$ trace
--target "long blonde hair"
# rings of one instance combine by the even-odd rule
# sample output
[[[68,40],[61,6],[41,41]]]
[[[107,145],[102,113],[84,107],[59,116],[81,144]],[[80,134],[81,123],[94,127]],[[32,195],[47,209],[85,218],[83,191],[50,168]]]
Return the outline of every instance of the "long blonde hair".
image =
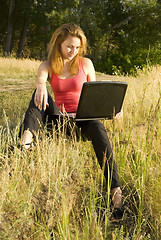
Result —
[[[72,23],[68,23],[60,26],[53,34],[49,43],[48,48],[48,59],[51,65],[53,73],[57,75],[59,75],[62,73],[64,65],[62,53],[61,55],[61,44],[70,36],[79,38],[81,42],[81,46],[79,51],[77,55],[71,60],[70,65],[70,69],[71,74],[75,75],[78,71],[78,60],[80,56],[84,56],[86,54],[87,44],[87,40],[82,29],[77,25]]]

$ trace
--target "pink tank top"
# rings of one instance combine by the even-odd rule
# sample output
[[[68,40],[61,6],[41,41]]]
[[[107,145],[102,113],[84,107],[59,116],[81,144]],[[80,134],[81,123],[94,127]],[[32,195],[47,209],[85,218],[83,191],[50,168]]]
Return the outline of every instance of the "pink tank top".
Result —
[[[79,71],[78,75],[68,79],[62,79],[58,77],[59,76],[53,74],[52,77],[52,79],[50,83],[54,94],[55,100],[55,102],[60,111],[64,111],[70,113],[76,113],[77,108],[83,83],[87,81],[87,76],[84,71],[82,61],[79,61]]]

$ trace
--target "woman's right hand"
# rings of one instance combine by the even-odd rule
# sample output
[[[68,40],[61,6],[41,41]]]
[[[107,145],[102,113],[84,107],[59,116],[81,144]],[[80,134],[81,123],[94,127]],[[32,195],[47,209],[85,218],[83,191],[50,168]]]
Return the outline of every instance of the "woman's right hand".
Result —
[[[37,88],[35,93],[34,102],[36,106],[36,108],[37,106],[39,110],[43,110],[41,109],[45,110],[48,105],[48,95],[46,87],[46,84],[37,84]]]
[[[35,81],[36,89],[34,100],[35,105],[37,106],[39,110],[45,110],[48,105],[48,95],[47,91],[46,84],[48,78],[51,74],[51,67],[48,61],[45,61],[41,63],[38,69],[38,72],[37,77]]]

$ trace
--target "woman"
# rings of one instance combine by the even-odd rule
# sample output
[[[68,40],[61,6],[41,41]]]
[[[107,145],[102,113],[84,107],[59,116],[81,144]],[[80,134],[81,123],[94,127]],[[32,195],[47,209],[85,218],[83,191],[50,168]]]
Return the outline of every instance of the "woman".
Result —
[[[83,57],[86,53],[87,43],[86,38],[81,28],[74,24],[68,23],[70,24],[65,24],[59,27],[54,33],[49,44],[48,51],[48,61],[43,62],[39,67],[36,82],[36,89],[34,93],[28,109],[25,116],[24,123],[24,130],[21,141],[25,148],[29,148],[33,140],[33,135],[38,130],[40,122],[45,121],[47,116],[49,120],[51,116],[56,119],[60,112],[66,111],[68,115],[76,113],[78,103],[83,83],[87,81],[96,81],[95,72],[94,67],[90,59]],[[121,192],[119,179],[117,170],[109,140],[105,129],[103,125],[100,121],[93,120],[91,121],[82,121],[76,122],[77,127],[81,129],[81,134],[91,140],[100,166],[104,169],[104,173],[106,180],[111,179],[111,196],[114,209],[120,209],[121,205]],[[49,81],[54,93],[55,101],[53,101],[50,95],[47,91],[46,86],[46,81]],[[110,171],[110,176],[108,176],[108,167]],[[103,160],[106,155],[106,161]],[[55,125],[56,121],[54,121]]]

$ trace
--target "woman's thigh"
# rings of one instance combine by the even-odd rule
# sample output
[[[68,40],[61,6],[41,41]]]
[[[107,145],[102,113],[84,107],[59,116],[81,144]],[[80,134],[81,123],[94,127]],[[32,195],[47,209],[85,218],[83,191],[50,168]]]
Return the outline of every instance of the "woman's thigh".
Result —
[[[84,138],[86,138],[89,140],[91,140],[95,151],[98,158],[101,159],[104,157],[105,153],[106,153],[107,158],[112,158],[113,156],[113,154],[109,139],[108,138],[106,130],[103,124],[99,121],[95,120],[90,120],[92,121],[82,121],[77,123],[77,125],[80,129],[81,127],[81,132]]]

